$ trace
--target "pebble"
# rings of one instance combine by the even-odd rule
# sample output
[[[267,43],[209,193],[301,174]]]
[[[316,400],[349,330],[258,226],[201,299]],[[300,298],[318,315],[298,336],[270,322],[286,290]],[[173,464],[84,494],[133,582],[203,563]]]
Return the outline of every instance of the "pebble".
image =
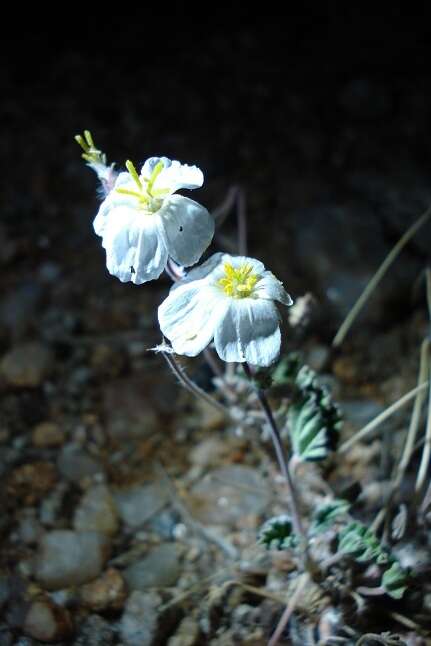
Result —
[[[191,617],[185,617],[180,623],[176,633],[167,641],[167,646],[196,646],[199,642],[201,635],[200,627],[196,620]]]
[[[50,643],[69,638],[73,633],[73,626],[70,614],[67,609],[57,605],[47,598],[41,598],[33,601],[25,616],[23,627],[24,633],[33,638],[45,642]]]
[[[33,508],[24,508],[20,514],[18,528],[19,538],[24,544],[31,545],[37,543],[41,535],[43,530],[39,522],[36,517],[36,510]]]
[[[125,646],[151,646],[157,642],[155,641],[157,628],[158,610],[162,603],[161,597],[155,592],[144,592],[136,590],[130,596],[127,602],[126,607],[121,620],[121,638]]]
[[[54,465],[49,462],[38,461],[21,465],[13,470],[8,480],[6,490],[7,496],[11,497],[27,506],[30,506],[39,501],[46,493],[52,489],[57,481],[58,474]]]
[[[85,583],[97,577],[100,573],[106,560],[109,556],[110,550],[109,541],[105,535],[95,532],[75,532],[68,530],[54,530],[44,535],[39,544],[35,565],[35,575],[38,582],[47,589],[54,590]]]
[[[199,482],[192,488],[190,498],[193,515],[201,522],[212,525],[239,525],[244,517],[251,514],[258,515],[264,512],[268,505],[271,497],[271,493],[267,483],[253,468],[241,465],[231,465],[211,471]]]
[[[41,448],[47,448],[61,446],[65,440],[65,433],[56,422],[42,422],[33,429],[32,436],[32,442],[34,447]]]
[[[74,482],[78,482],[84,478],[93,476],[99,473],[103,473],[103,468],[98,461],[83,450],[74,444],[69,444],[64,447],[59,456],[57,461],[57,465],[60,472],[66,479]]]
[[[159,483],[152,483],[152,484],[136,486],[130,488],[117,491],[114,497],[119,513],[123,522],[130,528],[135,529],[141,526],[167,503],[168,499],[168,494],[164,486]]]
[[[40,386],[49,373],[52,363],[52,355],[48,348],[36,342],[14,346],[3,358],[0,364],[0,375],[5,381],[9,385],[14,387],[29,388]]]
[[[124,571],[124,576],[130,589],[144,591],[149,588],[167,587],[174,586],[180,575],[181,571],[178,555],[177,546],[173,543],[166,543],[152,549],[148,555],[132,564]]]
[[[98,615],[90,615],[84,620],[79,629],[78,636],[74,642],[74,646],[110,646],[115,643],[119,643],[115,639],[115,635],[112,627],[108,622]]]
[[[80,590],[80,595],[82,603],[87,607],[94,611],[99,612],[109,610],[117,611],[123,608],[125,602],[127,597],[127,588],[123,577],[117,569],[109,568],[102,576],[92,582],[82,586]]]
[[[196,401],[196,406],[198,413],[200,417],[200,423],[202,428],[210,431],[219,430],[226,426],[226,416],[223,412],[208,404],[200,399]]]
[[[109,535],[115,535],[119,528],[119,519],[114,501],[107,486],[103,484],[93,486],[86,491],[75,511],[73,526],[76,531],[97,531]]]
[[[209,437],[198,444],[190,450],[190,459],[193,464],[203,467],[220,463],[221,459],[229,453],[230,447],[227,442],[217,437]]]

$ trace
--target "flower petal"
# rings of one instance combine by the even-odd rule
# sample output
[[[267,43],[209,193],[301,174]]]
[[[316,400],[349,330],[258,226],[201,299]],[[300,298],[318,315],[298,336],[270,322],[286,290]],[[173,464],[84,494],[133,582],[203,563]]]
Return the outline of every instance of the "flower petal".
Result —
[[[211,289],[202,289],[200,280],[193,283],[181,284],[175,288],[158,308],[158,319],[162,333],[169,339],[175,352],[187,356],[196,356],[210,343],[213,337],[215,327],[226,308],[225,302],[217,297]]]
[[[217,352],[222,360],[229,362],[242,362],[246,361],[254,365],[265,367],[271,365],[279,355],[281,343],[278,312],[273,302],[265,300],[255,300],[250,298],[232,300],[224,316],[217,326],[214,339]]]
[[[141,170],[141,175],[145,180],[149,180],[155,167],[159,162],[163,163],[164,167],[155,180],[153,187],[154,192],[166,190],[167,192],[172,194],[182,188],[189,189],[194,189],[202,186],[204,179],[202,171],[196,166],[190,166],[186,164],[182,164],[178,161],[169,159],[165,157],[152,157],[147,160]]]
[[[102,245],[106,250],[108,271],[123,282],[132,282],[136,284],[140,284],[159,277],[166,265],[168,254],[164,242],[159,218],[155,215],[146,215],[126,207],[119,207],[111,211],[104,228]]]
[[[282,283],[269,271],[265,271],[261,279],[255,286],[255,292],[259,298],[271,300],[276,300],[287,306],[293,305],[293,300],[284,288]]]
[[[116,189],[123,188],[134,190],[135,186],[129,172],[121,172],[116,179],[114,187],[100,205],[98,212],[93,222],[94,231],[98,236],[103,236],[108,217],[109,217],[111,212],[118,207],[129,207],[136,210],[136,199],[130,196],[118,193]]]
[[[197,262],[210,243],[214,234],[214,221],[206,209],[195,201],[179,195],[173,195],[166,198],[158,214],[162,221],[165,237],[165,243],[169,254],[179,265],[190,266]]]

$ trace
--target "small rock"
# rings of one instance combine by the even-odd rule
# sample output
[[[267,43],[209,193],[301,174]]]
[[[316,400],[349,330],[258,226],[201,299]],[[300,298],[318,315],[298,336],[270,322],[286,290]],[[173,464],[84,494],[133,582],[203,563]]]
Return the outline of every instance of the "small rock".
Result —
[[[224,456],[228,454],[230,450],[229,444],[225,441],[216,437],[209,437],[201,442],[191,449],[190,454],[190,459],[193,464],[203,467],[205,467],[218,464]]]
[[[175,634],[168,641],[166,646],[195,646],[198,644],[201,637],[201,633],[199,625],[196,620],[191,617],[185,617],[181,622]]]
[[[19,537],[24,544],[31,545],[37,543],[43,531],[41,526],[36,517],[36,510],[33,508],[24,508],[20,514],[18,529]]]
[[[73,624],[68,610],[55,604],[49,598],[41,598],[33,601],[25,617],[23,628],[24,632],[29,636],[40,641],[50,643],[69,638],[73,633]]]
[[[117,611],[123,608],[125,602],[127,597],[127,590],[125,582],[119,571],[113,568],[109,568],[103,575],[94,581],[83,586],[80,590],[80,594],[82,602],[85,606],[97,612],[109,610]]]
[[[5,380],[8,385],[15,387],[26,387],[30,388],[39,386],[49,374],[52,363],[52,356],[50,351],[44,346],[36,342],[34,343],[28,343],[16,346],[4,356],[0,364],[0,375]]]
[[[96,532],[75,532],[67,530],[54,530],[44,535],[39,544],[35,567],[35,577],[41,585],[50,590],[59,589],[88,582],[97,577],[100,573],[110,553],[110,546],[106,536]]]
[[[100,616],[96,615],[89,615],[83,622],[79,629],[79,634],[74,642],[74,646],[110,646],[115,643],[119,643],[115,639],[115,634],[110,624]]]
[[[271,497],[267,482],[251,467],[240,465],[233,465],[213,470],[192,488],[190,499],[194,514],[201,522],[212,525],[240,524],[243,517],[247,515],[259,515],[266,509]]]
[[[214,407],[208,404],[200,399],[196,401],[197,406],[198,414],[200,414],[200,420],[202,428],[209,431],[214,430],[218,430],[222,428],[226,425],[226,418],[225,414]]]
[[[121,490],[116,493],[114,497],[120,515],[123,522],[131,528],[137,528],[143,524],[166,504],[168,500],[168,493],[161,483],[153,483],[146,485],[136,486],[129,489]]]
[[[8,496],[22,503],[27,506],[31,506],[38,501],[49,491],[54,487],[58,477],[57,471],[54,465],[49,462],[40,461],[22,465],[13,470],[8,480],[6,491]]]
[[[59,425],[53,422],[42,422],[33,429],[32,436],[32,442],[35,447],[40,448],[46,448],[60,446],[64,443],[65,439],[64,431],[59,426]]]
[[[125,610],[121,620],[121,638],[126,646],[150,646],[155,643],[157,627],[158,609],[162,605],[162,600],[160,596],[154,592],[148,592],[146,593],[136,590],[130,596],[127,602]]]
[[[61,474],[67,479],[73,482],[78,482],[84,478],[93,476],[99,473],[103,473],[103,468],[98,461],[80,448],[73,444],[69,444],[64,447],[59,456],[57,463],[58,468]]]
[[[124,572],[124,576],[130,589],[144,591],[149,588],[158,587],[169,587],[174,585],[178,579],[181,571],[178,557],[177,546],[173,543],[166,543],[155,548],[144,558],[130,565]]]
[[[80,531],[97,531],[109,535],[115,535],[119,527],[119,522],[117,512],[114,501],[106,485],[100,484],[92,487],[84,494],[75,512],[73,525],[75,530]]]

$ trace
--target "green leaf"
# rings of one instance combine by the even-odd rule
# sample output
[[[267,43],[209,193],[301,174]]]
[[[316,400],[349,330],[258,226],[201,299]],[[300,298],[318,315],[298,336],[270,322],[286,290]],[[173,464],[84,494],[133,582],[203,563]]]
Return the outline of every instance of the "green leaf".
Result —
[[[319,383],[315,372],[307,366],[302,366],[297,373],[295,381],[296,392],[288,409],[287,421],[294,454],[302,461],[316,461],[325,459],[330,451],[335,448],[342,423],[341,415],[338,407],[332,400],[328,390]]]
[[[296,535],[293,531],[293,525],[290,516],[286,514],[274,517],[266,521],[260,530],[258,540],[260,544],[265,545],[269,549],[276,549],[281,550],[295,548],[299,542]]]
[[[351,523],[339,533],[339,539],[338,550],[346,554],[350,554],[357,562],[363,562],[374,561],[380,565],[388,563],[389,559],[388,553],[383,549],[374,533],[361,523],[355,521]]]
[[[401,599],[408,586],[408,574],[401,566],[398,562],[394,560],[390,568],[385,571],[382,578],[382,585],[389,596],[396,599]]]
[[[310,534],[313,535],[321,533],[330,528],[338,518],[347,514],[350,508],[350,504],[348,501],[341,499],[335,499],[326,503],[325,503],[314,512],[310,529]]]
[[[284,356],[278,363],[272,374],[272,382],[274,386],[291,386],[295,385],[295,381],[299,370],[301,366],[300,354],[292,352]]]

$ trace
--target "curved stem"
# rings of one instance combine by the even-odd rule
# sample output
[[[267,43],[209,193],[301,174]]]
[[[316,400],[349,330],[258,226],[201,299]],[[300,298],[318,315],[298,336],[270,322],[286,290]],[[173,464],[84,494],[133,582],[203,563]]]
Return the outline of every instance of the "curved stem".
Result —
[[[384,421],[405,405],[419,392],[425,389],[428,384],[428,380],[410,391],[387,408],[346,441],[339,447],[337,452],[341,454],[347,452],[351,446],[358,442],[368,435]]]
[[[228,417],[230,417],[229,409],[222,404],[220,402],[209,395],[194,382],[190,378],[176,360],[172,354],[166,352],[162,352],[163,356],[174,373],[184,387],[190,392],[199,398],[203,400],[208,404],[224,414]]]

